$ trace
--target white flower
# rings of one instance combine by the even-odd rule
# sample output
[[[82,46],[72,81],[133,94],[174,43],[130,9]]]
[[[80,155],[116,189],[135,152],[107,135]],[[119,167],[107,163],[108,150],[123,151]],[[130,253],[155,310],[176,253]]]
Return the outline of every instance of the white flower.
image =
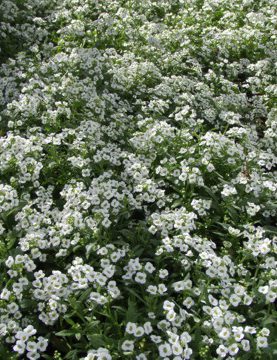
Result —
[[[125,340],[122,344],[121,347],[124,352],[132,352],[134,349],[134,341],[129,340]]]
[[[239,304],[241,300],[241,298],[235,294],[232,294],[229,299],[231,304],[235,307],[237,307]]]
[[[0,336],[2,336],[6,335],[7,331],[7,327],[6,324],[2,323],[0,323]]]
[[[36,334],[37,332],[37,330],[31,325],[29,325],[23,330],[29,337]]]
[[[195,304],[194,300],[190,297],[188,297],[183,301],[183,305],[187,307],[189,309]]]
[[[266,337],[264,336],[258,336],[257,339],[257,347],[260,348],[267,348],[268,346],[268,342]]]
[[[135,337],[140,337],[144,335],[144,328],[141,326],[137,326],[139,327],[136,327],[134,334]]]
[[[228,349],[223,345],[220,345],[216,350],[216,352],[219,356],[223,358],[226,357],[227,353],[228,353]]]
[[[158,290],[157,286],[153,285],[149,285],[146,290],[148,292],[153,295],[156,295],[157,294]]]
[[[19,331],[15,334],[15,338],[20,340],[24,341],[24,342],[28,340],[30,336],[27,332],[23,331]]]
[[[144,326],[144,330],[147,335],[149,335],[153,330],[151,323],[149,321],[145,323],[144,322],[143,328]]]
[[[14,265],[14,260],[12,256],[9,256],[5,263],[7,267],[10,267],[8,268],[12,267],[13,263]]]
[[[250,342],[247,340],[243,339],[241,342],[243,350],[247,352],[248,351],[250,350]]]
[[[267,294],[269,290],[269,286],[267,284],[266,286],[262,286],[258,288],[258,291],[263,294]]]
[[[243,286],[239,285],[235,285],[234,290],[235,294],[239,296],[241,296],[245,294],[245,288]]]
[[[217,331],[219,331],[221,329],[224,322],[223,318],[221,317],[214,317],[212,322],[213,324],[214,329]]]
[[[235,355],[238,353],[239,349],[238,345],[235,343],[231,344],[228,348],[228,352],[229,350],[230,355],[234,356]]]
[[[35,360],[40,358],[40,354],[36,352],[28,352],[27,355],[26,355],[29,360]]]
[[[240,230],[235,228],[231,226],[228,227],[228,231],[231,235],[235,236],[239,236],[240,234]]]
[[[192,338],[189,334],[189,333],[185,331],[186,332],[183,332],[180,336],[181,343],[186,343],[184,344],[191,342]]]
[[[222,311],[220,307],[216,306],[217,307],[213,307],[211,310],[211,314],[213,318],[220,318],[222,315]]]
[[[171,344],[165,343],[161,344],[158,348],[160,357],[164,358],[169,356],[172,355],[172,349],[170,345]]]
[[[171,322],[175,320],[176,316],[176,314],[174,310],[169,310],[166,315],[166,319],[169,321],[171,321]]]
[[[148,230],[150,230],[148,231],[154,235],[157,231],[157,228],[153,225],[151,225]]]
[[[90,300],[94,301],[98,304],[103,305],[106,303],[107,303],[108,299],[104,296],[103,296],[97,292],[92,292],[90,295]]]
[[[211,295],[209,293],[208,297],[210,304],[214,306],[218,306],[218,300]]]
[[[172,344],[172,353],[175,355],[181,355],[183,351],[183,349],[181,345],[179,344],[181,343],[175,342],[176,343]]]
[[[210,162],[207,166],[208,173],[209,172],[211,172],[215,170],[215,168],[213,164],[211,163]]]
[[[168,272],[166,269],[163,269],[159,270],[159,277],[162,279],[167,277],[169,273]]]
[[[188,348],[185,348],[183,352],[183,356],[185,359],[186,360],[190,359],[192,354],[193,354],[193,353],[192,349],[187,347]]]
[[[234,339],[238,342],[239,342],[244,338],[244,334],[239,332],[234,334]]]
[[[244,304],[249,306],[253,302],[253,298],[251,296],[247,295],[246,294],[243,298],[243,302]]]
[[[48,344],[48,340],[42,337],[38,337],[37,347],[40,352],[44,352],[46,349]]]
[[[172,284],[174,291],[179,292],[184,290],[185,288],[185,286],[184,281],[179,281],[177,282],[176,282]]]
[[[144,284],[146,281],[146,274],[141,272],[137,272],[134,280],[139,283],[142,284]]]
[[[3,300],[9,300],[11,293],[8,289],[4,288],[1,293],[0,298]]]
[[[152,272],[155,271],[155,267],[151,264],[153,263],[147,262],[145,265],[145,270],[150,273],[154,273]]]
[[[156,317],[155,313],[151,312],[147,312],[149,313],[147,314],[150,319],[155,319]]]
[[[163,309],[167,311],[172,310],[174,309],[175,305],[174,303],[167,300],[166,299],[163,303]]]
[[[165,293],[167,291],[167,287],[163,284],[158,284],[158,291],[160,295],[161,293],[161,295]]]
[[[142,353],[136,356],[136,360],[147,360],[147,358],[145,354]]]
[[[219,337],[225,340],[226,340],[230,337],[231,333],[229,329],[224,327],[223,327],[219,334]]]
[[[235,187],[230,185],[224,184],[223,189],[221,193],[224,197],[227,197],[231,195],[236,195],[237,193],[237,191]]]
[[[260,330],[260,335],[265,336],[266,337],[270,335],[270,330],[267,328],[262,328],[261,332]]]
[[[126,332],[130,334],[134,334],[136,330],[136,324],[131,322],[128,322],[126,326]]]
[[[256,333],[256,329],[255,328],[250,326],[246,326],[244,330],[246,334],[247,333],[254,334]]]
[[[38,347],[37,348],[37,343],[33,341],[28,341],[26,347],[27,350],[31,352],[36,352]]]
[[[13,346],[13,350],[18,353],[21,354],[23,354],[25,351],[26,346],[24,342],[21,340],[17,340],[15,345]]]
[[[266,297],[265,297],[267,301],[272,302],[272,303],[275,302],[275,301],[277,297],[277,293],[273,292],[274,291],[269,291],[267,295],[266,293]]]
[[[150,335],[150,338],[152,342],[156,343],[160,343],[162,340],[160,336],[152,335]]]
[[[259,213],[260,207],[259,205],[255,205],[254,203],[249,202],[247,203],[248,205],[246,208],[247,213],[251,216],[255,216],[258,211]]]

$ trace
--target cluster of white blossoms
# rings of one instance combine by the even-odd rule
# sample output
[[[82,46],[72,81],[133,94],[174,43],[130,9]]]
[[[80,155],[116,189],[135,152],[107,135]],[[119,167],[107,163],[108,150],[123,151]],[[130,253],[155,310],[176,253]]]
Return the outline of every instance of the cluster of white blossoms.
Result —
[[[274,359],[277,351],[276,345],[277,249],[277,186],[276,27],[277,19],[273,0],[108,0],[2,0],[0,6],[0,359],[92,360],[127,359],[141,360],[226,359]]]

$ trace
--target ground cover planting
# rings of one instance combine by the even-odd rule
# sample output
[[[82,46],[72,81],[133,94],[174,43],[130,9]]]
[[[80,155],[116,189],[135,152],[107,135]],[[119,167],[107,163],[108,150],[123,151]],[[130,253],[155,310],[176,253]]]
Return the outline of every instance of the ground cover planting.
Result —
[[[67,360],[116,360],[249,359],[274,360],[277,356],[276,303],[277,289],[276,270],[277,152],[276,61],[277,17],[273,0],[24,0],[1,0],[0,8],[0,360],[30,359]]]

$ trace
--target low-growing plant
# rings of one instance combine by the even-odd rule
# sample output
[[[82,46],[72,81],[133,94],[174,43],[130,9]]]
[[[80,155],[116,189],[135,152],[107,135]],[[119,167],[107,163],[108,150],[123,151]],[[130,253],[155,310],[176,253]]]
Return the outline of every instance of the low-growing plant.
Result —
[[[173,359],[239,359],[275,359],[277,354],[276,329],[276,211],[277,207],[276,158],[277,130],[276,89],[276,16],[273,2],[269,0],[159,0],[112,0],[108,1],[86,0],[3,0],[0,5],[0,341],[0,359],[92,360],[97,359]]]

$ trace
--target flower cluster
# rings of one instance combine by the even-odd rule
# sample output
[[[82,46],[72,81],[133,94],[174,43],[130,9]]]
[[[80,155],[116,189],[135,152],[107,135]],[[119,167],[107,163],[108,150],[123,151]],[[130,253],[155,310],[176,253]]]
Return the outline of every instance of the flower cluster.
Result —
[[[143,360],[152,359],[178,360],[187,359],[273,359],[276,354],[276,336],[277,258],[277,185],[276,30],[276,15],[272,0],[143,0],[108,0],[3,0],[0,5],[0,268],[0,359],[94,360],[125,359]]]

